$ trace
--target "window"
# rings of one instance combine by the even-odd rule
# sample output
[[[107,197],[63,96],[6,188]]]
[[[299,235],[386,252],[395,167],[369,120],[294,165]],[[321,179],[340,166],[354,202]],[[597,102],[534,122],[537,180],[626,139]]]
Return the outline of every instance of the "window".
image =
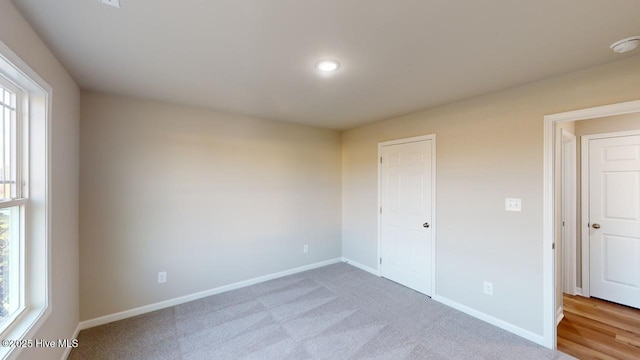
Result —
[[[26,202],[25,192],[22,185],[23,168],[27,168],[22,161],[22,146],[24,142],[22,138],[22,116],[18,108],[22,100],[22,91],[3,77],[0,77],[0,224],[0,330],[6,329],[17,317],[24,308],[24,243],[23,238],[25,221],[24,217]]]
[[[0,339],[21,340],[33,339],[37,332],[51,312],[50,299],[50,242],[51,236],[50,145],[52,88],[0,40]],[[23,349],[19,347],[0,347],[0,359],[15,358]]]

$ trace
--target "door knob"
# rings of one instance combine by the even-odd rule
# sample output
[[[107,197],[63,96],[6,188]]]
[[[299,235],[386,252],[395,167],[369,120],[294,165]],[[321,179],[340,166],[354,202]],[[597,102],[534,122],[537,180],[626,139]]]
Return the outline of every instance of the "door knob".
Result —
[[[429,228],[430,226],[431,225],[427,222],[426,221],[423,225],[424,228]]]
[[[600,224],[595,223],[591,226],[595,229],[599,229],[601,227]]]

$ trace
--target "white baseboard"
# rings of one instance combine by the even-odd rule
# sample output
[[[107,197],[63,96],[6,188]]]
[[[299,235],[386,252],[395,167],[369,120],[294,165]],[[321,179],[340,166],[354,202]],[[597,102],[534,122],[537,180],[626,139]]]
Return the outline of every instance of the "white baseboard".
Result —
[[[563,307],[561,305],[557,310],[556,316],[557,322],[556,326],[560,324],[560,323],[564,317],[563,311]]]
[[[576,288],[576,295],[578,295],[583,296],[582,288]]]
[[[61,358],[61,360],[66,360],[70,354],[73,348],[69,347],[68,348],[67,347],[63,353],[63,355]],[[75,330],[73,336],[68,340],[77,339],[78,337],[78,335],[81,330],[80,325],[79,323]]]
[[[377,276],[381,276],[378,270],[359,263],[344,257],[342,257],[342,262],[346,263],[353,266],[370,273]]]
[[[235,283],[171,299],[104,316],[79,322],[79,330],[82,330],[116,321],[150,312],[185,303],[229,291],[286,276],[309,270],[341,262],[343,258],[336,258],[324,261],[291,269],[250,279]]]
[[[489,315],[441,296],[439,295],[434,295],[432,299],[481,320],[517,335],[540,345],[544,346],[544,337],[540,335],[521,328],[512,324]]]

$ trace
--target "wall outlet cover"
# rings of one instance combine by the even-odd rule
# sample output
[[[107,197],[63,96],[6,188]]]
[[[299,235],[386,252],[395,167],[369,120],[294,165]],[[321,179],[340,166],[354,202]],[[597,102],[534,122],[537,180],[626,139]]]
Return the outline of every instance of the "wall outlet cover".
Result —
[[[484,293],[488,295],[493,295],[493,284],[489,282],[485,281],[484,284]]]
[[[522,210],[522,200],[518,198],[506,198],[505,201],[505,210],[508,211],[521,212]]]

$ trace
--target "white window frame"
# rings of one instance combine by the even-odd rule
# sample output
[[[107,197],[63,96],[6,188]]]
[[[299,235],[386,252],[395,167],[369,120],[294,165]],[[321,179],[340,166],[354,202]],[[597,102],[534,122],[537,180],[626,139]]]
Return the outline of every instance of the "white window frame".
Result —
[[[15,179],[16,183],[16,197],[9,200],[0,201],[0,209],[7,209],[15,207],[19,207],[19,253],[13,260],[18,262],[19,276],[11,274],[12,279],[11,283],[17,282],[20,295],[18,309],[8,318],[7,322],[0,327],[0,334],[3,334],[11,329],[20,319],[27,306],[26,285],[26,281],[25,248],[26,250],[25,234],[27,227],[26,217],[28,198],[27,178],[26,178],[28,166],[28,121],[29,117],[28,110],[28,93],[7,79],[0,72],[0,86],[14,93],[16,97],[16,107],[14,111],[16,112],[16,175]],[[15,228],[15,224],[9,228]]]
[[[52,312],[51,291],[51,216],[52,212],[51,181],[51,122],[53,89],[29,66],[5,44],[0,40],[0,74],[23,91],[20,113],[22,117],[23,144],[22,155],[28,164],[21,175],[23,195],[26,199],[22,209],[29,209],[22,214],[24,221],[23,241],[24,265],[23,304],[24,308],[13,322],[0,335],[2,340],[33,340],[36,333]],[[0,346],[0,359],[12,359],[18,357],[23,348]]]

